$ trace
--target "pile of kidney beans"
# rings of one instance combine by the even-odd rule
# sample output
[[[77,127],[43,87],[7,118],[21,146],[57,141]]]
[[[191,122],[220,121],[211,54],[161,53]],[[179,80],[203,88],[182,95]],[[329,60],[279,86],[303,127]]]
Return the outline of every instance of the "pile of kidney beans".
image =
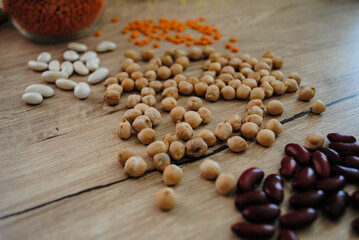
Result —
[[[329,148],[320,148],[313,151],[309,151],[299,144],[291,143],[285,146],[286,155],[281,162],[280,175],[272,174],[266,177],[263,183],[262,191],[255,190],[256,186],[261,183],[265,173],[260,168],[249,168],[242,173],[237,182],[237,190],[239,194],[235,200],[235,205],[247,222],[238,222],[232,225],[231,229],[238,237],[249,239],[265,239],[273,237],[276,229],[273,224],[279,217],[280,229],[277,239],[284,240],[291,240],[298,239],[296,235],[292,230],[307,227],[317,219],[317,212],[319,207],[329,219],[337,219],[342,215],[349,204],[355,208],[359,209],[359,188],[350,195],[342,189],[346,183],[359,184],[359,144],[353,136],[339,133],[331,133],[326,136],[330,142]],[[291,180],[291,187],[298,192],[292,195],[289,200],[290,205],[294,210],[280,216],[280,206],[284,197],[284,179]],[[352,221],[352,229],[359,234],[359,217]]]

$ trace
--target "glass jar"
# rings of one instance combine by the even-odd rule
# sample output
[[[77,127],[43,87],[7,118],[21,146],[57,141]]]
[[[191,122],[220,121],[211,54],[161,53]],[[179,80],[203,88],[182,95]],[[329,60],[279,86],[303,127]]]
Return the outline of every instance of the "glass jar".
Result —
[[[15,27],[26,37],[38,42],[56,42],[72,40],[86,35],[93,32],[95,27],[99,23],[106,0],[3,0],[3,8],[10,16]]]

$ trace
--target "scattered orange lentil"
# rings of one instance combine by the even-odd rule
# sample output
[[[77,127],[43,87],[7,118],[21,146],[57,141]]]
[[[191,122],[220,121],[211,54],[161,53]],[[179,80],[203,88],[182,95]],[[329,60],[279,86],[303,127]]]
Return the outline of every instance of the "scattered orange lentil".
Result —
[[[115,17],[111,19],[111,22],[115,23],[119,21],[120,20],[116,17]]]
[[[237,38],[235,37],[231,37],[230,40],[232,42],[237,42]]]
[[[239,48],[237,47],[233,47],[232,49],[232,53],[233,51],[234,53],[239,51]]]
[[[205,18],[204,17],[200,17],[199,20],[201,21],[205,21]]]
[[[94,35],[97,37],[98,37],[102,36],[102,32],[100,31],[96,31]]]
[[[228,42],[225,46],[227,49],[231,49],[232,47],[233,46],[229,43]]]
[[[192,42],[187,42],[186,45],[188,47],[192,46]]]
[[[158,43],[154,43],[153,46],[153,48],[159,48],[160,46],[160,44]]]

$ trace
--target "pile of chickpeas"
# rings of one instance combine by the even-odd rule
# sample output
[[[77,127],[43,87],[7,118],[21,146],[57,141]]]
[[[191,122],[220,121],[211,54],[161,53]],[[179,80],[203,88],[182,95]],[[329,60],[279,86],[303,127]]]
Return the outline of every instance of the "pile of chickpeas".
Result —
[[[213,146],[218,142],[227,141],[228,148],[233,152],[241,152],[246,150],[248,146],[247,140],[255,139],[261,145],[267,147],[272,145],[283,129],[282,124],[277,119],[271,119],[267,121],[262,129],[264,110],[269,115],[275,116],[280,115],[284,112],[284,105],[279,100],[270,100],[265,108],[262,100],[277,95],[295,92],[299,89],[301,78],[297,72],[291,72],[286,79],[280,69],[283,63],[282,58],[269,51],[265,52],[261,58],[257,59],[246,53],[238,55],[228,52],[223,54],[216,52],[214,48],[207,46],[203,49],[195,47],[190,48],[188,53],[182,50],[166,50],[161,57],[156,57],[152,50],[141,50],[139,56],[134,50],[128,50],[125,54],[125,58],[121,64],[121,72],[107,79],[103,85],[107,88],[103,99],[110,105],[115,105],[119,103],[122,92],[132,92],[136,90],[141,93],[132,94],[127,97],[126,104],[129,109],[124,113],[122,121],[117,124],[117,134],[122,139],[129,139],[134,132],[142,144],[147,145],[146,154],[151,157],[156,168],[163,173],[163,181],[168,186],[173,186],[179,183],[183,175],[181,168],[170,162],[182,160],[185,156],[196,158],[203,156],[209,147]],[[221,97],[226,100],[248,100],[246,114],[242,117],[236,114],[227,117],[224,122],[219,123],[214,131],[205,128],[193,137],[195,128],[212,120],[212,112],[204,106],[201,97],[210,102],[216,102]],[[205,179],[216,179],[216,186],[219,193],[226,195],[235,188],[235,180],[232,174],[225,173],[221,174],[219,164],[207,159],[202,164],[199,171]],[[147,163],[130,148],[126,147],[118,150],[118,160],[124,167],[125,173],[133,177],[139,177],[147,171]],[[156,131],[152,128],[161,122],[161,112],[155,108],[157,94],[161,94],[162,98],[161,105],[164,111],[169,113],[171,119],[175,124],[174,133],[169,133],[164,136],[162,141],[156,141]],[[175,199],[174,190],[167,187],[160,190],[156,195],[155,202],[160,209],[169,210],[174,206]],[[183,74],[191,61],[204,60],[202,77],[188,76]],[[304,87],[299,91],[298,100],[309,101],[315,97],[315,89],[311,87]],[[309,109],[315,114],[319,114],[325,111],[325,104],[319,100],[315,100]],[[177,101],[180,95],[190,96],[187,103],[189,111],[181,106],[177,106]],[[147,62],[144,72],[140,66],[137,62],[141,59]],[[232,136],[236,131],[241,133]]]

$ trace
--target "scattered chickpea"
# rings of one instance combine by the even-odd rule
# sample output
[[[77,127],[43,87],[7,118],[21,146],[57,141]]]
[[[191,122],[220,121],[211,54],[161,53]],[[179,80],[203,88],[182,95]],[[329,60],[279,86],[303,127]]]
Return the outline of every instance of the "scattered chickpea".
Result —
[[[258,99],[254,99],[254,100],[249,101],[247,105],[247,109],[248,109],[254,106],[258,106],[259,107],[263,110],[264,110],[264,106],[262,100]]]
[[[203,71],[202,76],[209,75],[213,77],[217,76],[216,75],[216,72],[215,71],[211,71],[209,70],[204,72]]]
[[[148,107],[145,111],[144,114],[146,116],[150,119],[153,126],[154,126],[158,125],[161,119],[161,114],[156,108],[152,107]]]
[[[228,83],[228,85],[234,88],[235,89],[236,89],[241,85],[241,81],[238,79],[232,79],[234,80],[230,80]]]
[[[201,138],[195,138],[186,142],[186,151],[188,156],[192,157],[197,158],[205,154],[206,150],[208,149],[208,147],[205,141]]]
[[[280,134],[283,130],[283,127],[281,123],[276,119],[270,119],[270,120],[266,122],[265,127],[265,129],[269,129],[269,130],[273,131],[276,137],[280,135]]]
[[[270,84],[270,83],[266,81],[262,83],[260,87],[261,88],[263,89],[266,99],[267,98],[273,97],[272,96],[274,92],[274,89],[273,88]]]
[[[119,98],[120,100],[121,95],[118,91],[112,90],[107,90],[104,94],[104,101],[109,105],[115,105],[119,103]]]
[[[202,138],[206,143],[208,147],[215,145],[215,144],[217,141],[217,139],[214,133],[211,131],[207,129],[204,129],[200,131],[196,136],[198,138]]]
[[[208,85],[210,85],[214,83],[214,77],[210,75],[204,75],[200,78],[200,82],[203,82],[207,84]]]
[[[315,93],[315,88],[311,87],[305,87],[301,89],[298,95],[298,99],[304,101],[308,101],[312,99],[313,97],[314,99]]]
[[[180,83],[179,81],[178,88],[179,92],[183,95],[189,95],[193,93],[193,90],[194,88],[192,84],[186,81],[181,81]]]
[[[188,78],[188,82],[192,84],[194,87],[195,85],[196,84],[200,82],[198,78],[194,76],[192,76]]]
[[[154,53],[153,50],[149,49],[144,49],[146,50],[140,50],[140,55],[142,59],[142,60],[147,61],[148,61],[154,57]]]
[[[150,81],[149,83],[149,87],[154,89],[156,93],[160,92],[162,90],[163,86],[163,85],[160,81],[154,80],[156,81]]]
[[[325,140],[323,136],[319,133],[315,132],[310,132],[306,137],[304,147],[311,150],[315,150],[321,147],[323,147]]]
[[[132,79],[128,78],[127,78],[123,80],[121,84],[121,87],[122,85],[124,91],[126,92],[130,92],[134,90],[135,84],[135,83]]]
[[[179,74],[182,74],[183,70],[183,66],[177,63],[173,64],[170,68],[172,75],[175,76]]]
[[[222,80],[218,79],[216,79],[214,84],[215,84],[221,91],[223,87],[224,88],[226,85]]]
[[[176,99],[172,97],[167,97],[163,99],[161,103],[162,106],[165,111],[171,111],[175,106],[176,108],[177,103]]]
[[[219,140],[224,141],[228,139],[231,135],[233,131],[231,124],[228,122],[224,122],[219,124],[218,124],[215,130],[215,135]]]
[[[149,70],[145,72],[143,76],[144,77],[147,79],[148,79],[149,82],[155,81],[157,76],[156,72],[152,70]]]
[[[130,123],[125,119],[123,121],[118,123],[117,128],[117,134],[119,138],[125,139],[129,139],[131,136],[132,132],[132,128]]]
[[[241,130],[241,134],[247,139],[251,139],[255,138],[259,130],[259,129],[258,125],[252,122],[247,122],[243,124],[242,123]]]
[[[242,73],[245,77],[249,77],[247,76],[252,72],[254,71],[249,67],[243,67],[245,68],[241,68],[240,73]]]
[[[179,83],[179,82],[183,81],[187,81],[187,77],[185,75],[181,74],[176,74],[178,75],[174,76],[173,80],[175,80],[178,85]]]
[[[130,76],[131,74],[132,73],[138,71],[140,71],[140,66],[136,63],[131,63],[127,66],[126,71]]]
[[[109,77],[111,78],[107,78],[104,83],[104,87],[106,88],[112,84],[118,84],[118,79],[115,77]]]
[[[278,100],[272,100],[268,102],[267,106],[267,110],[268,114],[273,115],[280,115],[282,114],[284,110],[284,106],[283,106],[282,102],[281,102]]]
[[[164,80],[168,79],[171,75],[171,71],[168,67],[164,66],[161,66],[157,71],[157,75],[160,79]]]
[[[217,101],[219,99],[220,93],[219,88],[215,85],[210,85],[206,90],[205,99],[212,102]]]
[[[292,93],[292,92],[296,92],[298,89],[298,82],[297,84],[296,80],[292,79],[285,79],[283,82],[284,84],[287,88],[287,92]]]
[[[263,117],[263,111],[260,107],[256,106],[252,106],[251,108],[247,109],[247,115],[255,114],[259,116]]]
[[[250,114],[252,115],[248,115],[244,118],[243,122],[245,123],[248,122],[252,122],[258,125],[259,127],[262,124],[263,120],[264,119],[260,116],[256,114]]]
[[[130,76],[131,79],[135,81],[143,77],[143,73],[140,71],[134,71],[136,72],[132,72]]]
[[[132,124],[133,122],[137,117],[142,115],[142,112],[140,110],[136,109],[130,109],[126,111],[123,116],[123,119],[126,119],[128,122]]]
[[[262,69],[257,72],[259,73],[261,77],[268,76],[270,76],[270,72],[269,71],[265,69]]]
[[[191,126],[186,122],[177,122],[176,127],[176,133],[179,138],[185,141],[190,140],[193,134],[193,130]]]
[[[252,72],[248,74],[248,78],[250,78],[256,80],[257,84],[260,80],[261,79],[261,75],[257,72]]]
[[[145,87],[141,89],[141,96],[143,97],[149,95],[157,96],[156,95],[156,93],[154,89],[149,87]]]
[[[227,65],[228,64],[228,60],[226,58],[222,57],[221,56],[218,60],[218,64],[219,62],[222,68],[223,67]]]
[[[146,145],[151,143],[155,141],[156,139],[156,131],[151,128],[145,128],[139,132],[137,136],[139,140],[141,143]]]
[[[218,61],[218,60],[221,56],[222,55],[218,52],[214,52],[209,55],[209,59],[211,62],[215,62]]]
[[[151,106],[146,105],[148,104],[143,103],[139,103],[133,108],[140,111],[141,111],[142,114],[144,114],[146,110],[147,109]]]
[[[273,67],[273,62],[272,58],[263,58],[259,60],[262,62],[263,62],[267,63],[271,70]]]
[[[139,132],[145,128],[151,128],[152,126],[151,120],[146,116],[142,115],[140,116],[138,116],[134,121],[133,120],[132,127],[134,131]]]
[[[174,207],[175,203],[175,194],[173,189],[171,188],[166,187],[161,189],[157,192],[155,199],[155,202],[156,206],[162,210],[167,211],[171,210]]]
[[[235,189],[236,185],[236,181],[235,177],[231,174],[227,173],[221,173],[217,178],[215,184],[217,191],[222,195],[227,195],[233,191]]]
[[[169,67],[173,64],[173,60],[171,56],[167,55],[163,55],[161,58],[162,64],[168,67]]]
[[[123,80],[129,78],[129,76],[127,72],[121,72],[117,74],[116,73],[115,78],[117,78],[118,82],[121,83],[122,83]]]
[[[182,107],[181,106],[177,106],[172,109],[170,113],[170,118],[171,116],[172,121],[176,122],[179,121],[183,121],[184,118],[184,114],[186,113],[186,110]]]
[[[209,180],[214,180],[220,175],[221,171],[220,165],[216,162],[210,159],[205,159],[201,164],[199,168],[199,171],[202,177]]]
[[[166,141],[170,144],[175,141],[177,141],[177,135],[174,133],[168,133],[163,136],[163,141]]]
[[[249,69],[252,69],[253,68],[250,64],[245,62],[241,62],[239,65],[239,69],[245,68]],[[247,74],[249,74],[248,72]]]
[[[201,124],[202,120],[202,117],[201,119],[200,114],[194,111],[189,111],[184,114],[185,123],[186,122],[191,125],[192,128],[196,128],[197,127]]]
[[[177,99],[179,98],[178,89],[179,88],[174,87],[170,87],[165,89],[164,89],[162,93],[162,97],[166,98],[169,97],[174,97],[172,98]]]
[[[311,106],[310,107],[311,112],[315,114],[319,114],[323,113],[326,109],[326,106],[323,101],[319,100],[314,100]]]
[[[174,52],[174,57],[173,55],[174,59],[176,59],[183,56],[187,56],[187,52],[183,50],[179,49],[175,49]]]
[[[159,67],[157,64],[153,63],[148,63],[145,68],[146,73],[148,71],[153,71],[157,72],[157,71]]]
[[[185,56],[180,56],[182,57],[178,57],[175,62],[176,63],[180,64],[181,66],[182,64],[183,69],[185,69],[189,66],[190,62],[188,58]]]
[[[163,178],[164,182],[167,186],[174,185],[178,184],[181,180],[183,175],[183,172],[181,168],[176,165],[172,164],[171,164],[166,167],[165,168],[163,172]]]
[[[241,53],[239,56],[239,57],[242,61],[246,61],[247,59],[251,57],[248,53]]]
[[[229,116],[226,120],[231,125],[233,132],[239,131],[241,127],[242,123],[241,122],[241,117],[238,115],[233,115]]]
[[[244,84],[243,84],[239,86],[236,91],[236,97],[239,99],[243,99],[243,100],[248,98],[251,92],[251,88],[248,86]]]
[[[187,55],[190,60],[200,60],[202,58],[203,54],[203,52],[201,48],[195,47],[191,47],[189,50]]]
[[[145,78],[141,78],[136,80],[135,81],[135,86],[137,90],[141,91],[143,89],[141,88],[147,87],[149,83],[147,79]]]
[[[153,157],[155,155],[159,153],[166,153],[168,149],[169,143],[165,141],[155,141],[153,142],[147,146],[146,151],[146,152],[149,157]]]
[[[248,63],[253,67],[254,66],[259,62],[258,59],[254,58],[255,57],[251,57],[247,59],[246,60],[247,64]]]
[[[297,81],[296,82],[298,83],[299,86],[301,82],[301,78],[299,74],[300,73],[295,72],[291,72],[288,76],[289,79],[293,79]]]
[[[275,140],[275,136],[274,132],[268,129],[263,129],[259,131],[256,137],[258,143],[262,145],[263,146],[267,147],[272,145],[273,144]]]
[[[158,66],[161,66],[162,65],[162,61],[161,58],[157,57],[152,57],[154,58],[150,59],[149,64],[154,64]]]
[[[221,69],[220,73],[223,74],[230,74],[230,76],[233,76],[231,75],[235,73],[235,72],[234,68],[231,66],[225,66]]]
[[[263,89],[259,87],[256,87],[252,89],[250,95],[250,100],[257,99],[263,100],[265,98],[265,94]]]
[[[276,81],[276,78],[273,76],[263,76],[260,80],[261,84],[265,83],[263,82],[268,82],[270,84],[275,81]]]
[[[122,71],[126,71],[127,67],[131,64],[134,63],[134,60],[130,58],[127,58],[123,60],[121,64],[121,66],[120,66]]]
[[[258,84],[256,80],[251,78],[245,78],[242,82],[242,84],[244,84],[248,86],[252,89],[258,87]]]
[[[176,161],[181,160],[184,156],[186,151],[185,146],[184,144],[176,140],[171,143],[169,147],[169,153],[172,159]]]
[[[227,142],[229,149],[233,152],[241,152],[246,150],[248,146],[247,142],[241,137],[239,136],[233,136],[228,139]]]
[[[193,86],[195,86],[194,89],[196,95],[199,96],[204,96],[208,87],[208,84],[207,84],[203,82],[198,82],[200,83],[197,83]]]
[[[198,113],[202,119],[202,121],[205,125],[206,124],[210,122],[212,118],[212,114],[210,110],[208,108],[202,107],[198,110]]]
[[[128,96],[127,99],[126,104],[128,108],[134,108],[139,102],[140,104],[141,98],[141,96],[136,94],[132,94]]]
[[[132,156],[134,157],[130,157],[125,163],[124,169],[125,173],[131,176],[132,177],[139,177],[143,175],[146,171],[147,169],[147,165],[145,161],[139,156]]]
[[[151,107],[155,106],[156,102],[156,98],[152,95],[148,95],[143,97],[142,97],[141,101],[145,104]]]
[[[221,91],[222,97],[226,100],[231,100],[235,98],[236,94],[236,92],[234,88],[230,86],[226,86],[221,89]]]
[[[125,58],[129,58],[131,59],[135,62],[136,62],[138,58],[137,53],[133,50],[129,50],[125,52],[125,55],[124,53]]]
[[[276,55],[271,51],[269,50],[265,52],[262,57],[265,58],[272,58]]]
[[[170,158],[168,154],[166,153],[159,153],[155,155],[154,156],[153,158],[154,164],[157,170],[162,171],[168,166],[170,165]]]
[[[201,108],[203,103],[201,99],[202,98],[196,97],[190,97],[188,100],[188,105],[190,109],[196,111],[200,108]]]
[[[282,81],[276,80],[272,82],[271,81],[271,86],[273,87],[275,94],[279,95],[283,95],[287,90],[287,87]]]
[[[135,156],[135,155],[131,149],[130,147],[124,147],[126,148],[122,148],[118,150],[117,157],[118,160],[121,165],[125,165],[125,163],[130,157]]]
[[[271,76],[275,77],[276,79],[282,81],[283,79],[283,73],[281,71],[277,70],[271,72]]]
[[[217,62],[212,62],[209,66],[209,70],[212,71],[213,71],[217,74],[220,72],[221,68],[221,64]]]
[[[268,71],[271,71],[271,67],[268,65],[269,64],[263,61],[261,61],[257,63],[254,68],[254,71],[258,72],[259,70],[264,69]]]
[[[239,65],[243,62],[237,57],[233,57],[235,58],[231,58],[229,62],[229,65],[233,66],[236,70],[239,70],[240,66]]]

